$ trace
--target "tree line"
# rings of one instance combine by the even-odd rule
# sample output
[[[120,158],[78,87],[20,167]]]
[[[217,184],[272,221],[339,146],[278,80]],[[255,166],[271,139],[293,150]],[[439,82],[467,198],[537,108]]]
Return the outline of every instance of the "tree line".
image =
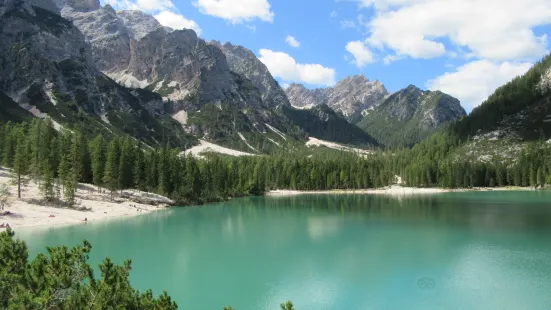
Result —
[[[516,158],[512,158],[508,161],[495,160],[486,162],[474,161],[464,158],[460,158],[455,152],[462,144],[461,139],[447,131],[443,131],[426,139],[411,149],[395,150],[395,156],[392,156],[393,165],[393,171],[402,176],[409,186],[422,187],[463,188],[505,186],[540,187],[551,183],[551,147],[543,138],[527,143]]]
[[[196,204],[225,200],[229,198],[262,194],[266,191],[276,189],[307,190],[360,189],[383,187],[393,183],[396,175],[401,176],[408,186],[458,188],[505,186],[536,186],[551,183],[551,154],[549,146],[543,139],[528,144],[519,157],[508,162],[476,162],[450,155],[462,144],[460,139],[446,131],[435,134],[412,148],[376,152],[368,157],[347,152],[334,152],[314,157],[304,154],[287,155],[234,157],[206,154],[203,161],[172,147],[152,148],[128,136],[118,137],[108,140],[101,135],[88,139],[82,131],[56,130],[51,120],[47,118],[43,120],[35,119],[29,123],[10,123],[0,124],[0,161],[3,166],[11,168],[13,178],[19,189],[18,197],[29,179],[37,182],[45,200],[63,199],[69,205],[75,201],[75,193],[79,182],[95,184],[99,190],[107,190],[113,195],[122,190],[133,189],[157,193],[171,198],[181,205]]]
[[[303,156],[295,158],[284,156],[250,156],[236,157],[207,155],[204,161],[189,155],[184,155],[181,150],[169,147],[151,148],[129,136],[117,137],[107,141],[101,134],[89,140],[81,130],[70,131],[60,128],[56,129],[50,118],[36,119],[29,123],[7,123],[0,125],[0,161],[3,166],[11,168],[14,180],[18,185],[18,198],[28,179],[36,181],[45,200],[63,199],[69,205],[75,201],[75,193],[79,182],[95,184],[99,190],[107,190],[113,195],[119,191],[133,189],[152,192],[172,198],[179,204],[195,204],[223,200],[233,197],[260,195],[272,189],[315,190],[338,189],[356,189],[386,186],[392,182],[393,175],[382,156],[363,158],[344,152],[339,155],[322,159]]]

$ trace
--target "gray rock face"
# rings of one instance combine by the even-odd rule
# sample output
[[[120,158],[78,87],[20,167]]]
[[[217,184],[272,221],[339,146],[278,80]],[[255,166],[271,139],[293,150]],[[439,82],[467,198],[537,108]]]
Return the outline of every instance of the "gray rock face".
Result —
[[[260,91],[263,101],[266,106],[275,107],[282,105],[288,105],[289,102],[284,91],[273,77],[266,66],[259,60],[253,52],[241,46],[233,45],[229,42],[228,42],[223,45],[216,41],[211,41],[209,43],[221,49],[225,55],[230,69],[235,72],[241,74],[251,81],[252,84]]]
[[[72,0],[65,3],[61,8],[61,16],[69,20],[85,35],[86,41],[91,42],[93,59],[95,64],[98,69],[104,72],[117,72],[126,68],[129,62],[130,46],[130,38],[127,29],[115,11],[111,6],[100,7],[98,2],[86,0]]]
[[[147,88],[160,94],[166,99],[177,102],[175,109],[186,107],[199,109],[203,104],[225,102],[240,106],[247,105],[258,107],[263,103],[257,88],[238,72],[234,73],[229,66],[226,57],[219,47],[208,44],[197,36],[193,30],[185,30],[169,31],[159,23],[155,18],[140,11],[126,11],[116,12],[108,5],[101,7],[87,0],[70,0],[62,4],[61,15],[72,21],[81,31],[92,46],[93,58],[96,67],[122,85],[133,88]],[[281,100],[281,94],[278,95],[267,95]],[[265,87],[268,94],[273,85]]]
[[[357,76],[348,77],[340,81],[333,87],[322,88],[310,90],[299,84],[292,84],[286,89],[286,93],[292,105],[299,108],[308,108],[322,104],[326,104],[333,109],[341,113],[350,121],[360,116],[362,111],[379,105],[389,93],[380,81],[371,82],[364,75],[355,75]]]
[[[163,131],[173,136],[169,139],[176,145],[182,145],[186,143],[182,137],[184,133],[182,129],[178,132],[170,128],[163,128],[159,122],[153,118],[155,108],[162,104],[161,97],[145,90],[132,91],[117,84],[96,69],[92,51],[83,34],[68,20],[27,0],[10,0],[0,3],[0,91],[22,107],[29,110],[37,117],[43,117],[47,114],[60,124],[71,124],[78,121],[83,130],[102,133],[125,132],[153,145],[164,139]]]
[[[292,83],[287,87],[285,91],[290,102],[292,106],[301,109],[306,109],[311,108],[315,106],[324,104],[328,105],[328,88],[307,89],[304,85],[300,84]]]
[[[128,31],[129,36],[134,40],[138,41],[148,34],[157,30],[161,28],[168,32],[172,32],[172,29],[168,30],[159,23],[154,17],[143,12],[138,10],[126,10],[117,12],[117,14],[122,20]]]

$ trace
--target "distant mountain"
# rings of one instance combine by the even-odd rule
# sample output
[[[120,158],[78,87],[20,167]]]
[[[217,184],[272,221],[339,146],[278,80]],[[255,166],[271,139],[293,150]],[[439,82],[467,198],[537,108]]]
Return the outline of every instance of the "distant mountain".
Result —
[[[412,146],[439,129],[443,126],[461,118],[466,115],[465,110],[461,106],[458,99],[439,91],[424,91],[412,85],[394,93],[378,106],[364,112],[365,116],[357,125],[374,137],[381,143],[387,146]]]
[[[311,108],[311,107],[324,104],[343,115],[351,122],[355,122],[361,118],[361,113],[365,110],[379,105],[388,94],[386,89],[383,84],[378,81],[372,82],[363,75],[357,75],[340,80],[334,87],[321,88],[310,90],[299,84],[291,84],[285,91],[292,105],[298,108]]]
[[[348,144],[360,145],[372,147],[378,145],[377,141],[367,133],[363,131],[355,125],[350,123],[340,115],[326,105],[322,104],[309,109],[297,109],[290,106],[282,106],[281,111],[293,124],[305,131],[308,135],[319,139],[326,140]]]

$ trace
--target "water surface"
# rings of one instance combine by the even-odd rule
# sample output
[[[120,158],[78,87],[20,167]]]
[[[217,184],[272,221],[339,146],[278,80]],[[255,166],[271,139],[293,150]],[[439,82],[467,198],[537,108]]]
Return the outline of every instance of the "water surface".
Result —
[[[27,241],[32,257],[47,245],[75,244],[86,238],[93,246],[91,261],[95,266],[107,255],[119,264],[126,258],[132,258],[131,282],[141,291],[151,287],[157,295],[165,288],[182,309],[220,309],[229,304],[238,310],[278,309],[278,303],[291,299],[298,310],[323,309],[551,309],[551,192],[466,192],[396,198],[372,195],[333,195],[247,198],[214,205],[180,208],[148,215],[66,227],[35,230],[19,229],[17,236]]]

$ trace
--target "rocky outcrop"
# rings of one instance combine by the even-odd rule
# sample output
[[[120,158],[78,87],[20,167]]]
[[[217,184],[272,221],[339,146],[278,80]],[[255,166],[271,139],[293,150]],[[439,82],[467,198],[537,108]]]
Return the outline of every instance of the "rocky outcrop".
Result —
[[[242,75],[251,81],[252,85],[258,89],[261,95],[262,99],[266,106],[273,107],[277,107],[281,105],[288,105],[289,102],[284,91],[273,77],[266,66],[257,58],[253,52],[239,45],[234,45],[229,42],[222,45],[217,41],[212,41],[209,43],[221,49],[225,55],[230,69],[235,72]]]
[[[148,34],[162,28],[167,32],[171,32],[172,30],[166,27],[164,27],[152,16],[141,11],[137,10],[125,10],[117,12],[118,17],[120,18],[127,29],[129,35],[131,39],[138,41]]]
[[[98,2],[77,0],[67,1],[61,8],[61,16],[71,21],[84,34],[86,41],[91,43],[92,49],[92,55],[96,68],[106,73],[113,72],[117,72],[124,69],[128,66],[130,59],[130,37],[127,29],[113,8],[109,5],[101,7]]]
[[[334,110],[343,114],[349,121],[354,122],[361,116],[362,111],[378,106],[385,98],[388,94],[387,90],[381,82],[377,81],[372,82],[363,75],[355,75],[344,79],[340,81],[333,87],[309,90],[300,84],[292,84],[286,89],[286,93],[292,105],[298,108],[310,108],[317,105],[326,104]]]

